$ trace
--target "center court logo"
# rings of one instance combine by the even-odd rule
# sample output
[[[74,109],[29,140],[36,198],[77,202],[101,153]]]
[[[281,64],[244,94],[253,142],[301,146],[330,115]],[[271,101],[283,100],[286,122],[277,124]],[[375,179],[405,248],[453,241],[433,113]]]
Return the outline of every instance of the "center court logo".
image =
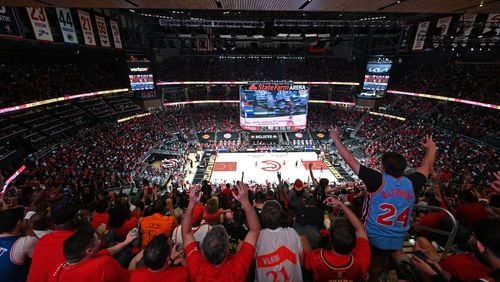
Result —
[[[265,164],[268,166],[262,167],[260,168],[265,171],[272,172],[279,171],[281,168],[281,164],[273,160],[266,160],[261,162]]]

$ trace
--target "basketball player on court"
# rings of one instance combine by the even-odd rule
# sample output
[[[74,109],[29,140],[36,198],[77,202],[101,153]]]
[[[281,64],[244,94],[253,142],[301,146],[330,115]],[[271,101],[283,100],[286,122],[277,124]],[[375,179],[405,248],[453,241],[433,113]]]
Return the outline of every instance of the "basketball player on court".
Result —
[[[370,169],[360,164],[357,160],[341,141],[339,129],[330,127],[330,135],[340,155],[366,186],[367,192],[363,209],[363,219],[372,251],[372,267],[370,267],[370,281],[378,281],[378,277],[384,269],[383,263],[389,255],[399,263],[404,256],[401,250],[408,231],[410,227],[410,218],[415,200],[421,189],[432,171],[436,155],[436,145],[431,136],[426,136],[425,142],[421,143],[422,147],[426,150],[421,166],[417,168],[415,173],[405,176],[403,173],[407,165],[406,159],[401,154],[393,152],[387,152],[382,155],[381,160],[383,168],[381,172]]]

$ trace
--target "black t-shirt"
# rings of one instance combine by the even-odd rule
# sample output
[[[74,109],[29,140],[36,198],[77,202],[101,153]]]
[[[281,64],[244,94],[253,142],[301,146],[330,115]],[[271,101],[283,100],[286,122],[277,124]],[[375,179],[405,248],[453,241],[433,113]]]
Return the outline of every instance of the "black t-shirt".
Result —
[[[383,175],[379,172],[361,165],[359,173],[359,177],[363,182],[366,186],[368,192],[374,192],[380,188],[383,179]],[[427,179],[422,173],[416,172],[405,177],[409,178],[413,186],[414,191],[415,195],[418,195],[420,191],[425,184]]]

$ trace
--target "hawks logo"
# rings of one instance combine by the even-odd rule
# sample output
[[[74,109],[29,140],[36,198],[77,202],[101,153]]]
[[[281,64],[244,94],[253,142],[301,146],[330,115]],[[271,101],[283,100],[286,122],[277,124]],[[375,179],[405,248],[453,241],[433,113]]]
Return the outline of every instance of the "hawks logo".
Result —
[[[275,161],[271,160],[266,160],[261,162],[267,165],[267,166],[261,168],[262,170],[270,172],[274,172],[280,170],[281,168],[281,164]]]
[[[226,139],[232,138],[231,137],[232,135],[230,133],[226,133],[222,136]]]

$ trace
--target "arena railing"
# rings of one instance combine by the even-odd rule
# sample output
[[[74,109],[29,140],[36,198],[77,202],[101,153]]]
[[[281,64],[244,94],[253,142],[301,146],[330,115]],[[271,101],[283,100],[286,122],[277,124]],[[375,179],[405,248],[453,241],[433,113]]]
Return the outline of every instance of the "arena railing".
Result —
[[[441,257],[445,257],[451,249],[456,236],[458,231],[458,223],[457,221],[451,212],[445,209],[440,207],[430,206],[421,206],[415,205],[414,208],[415,211],[419,210],[420,211],[424,210],[445,212],[444,213],[451,219],[452,227],[451,231],[448,231],[421,225],[415,223],[414,226],[420,230],[424,230],[429,232],[438,234],[448,236],[448,239],[443,250],[442,249]]]

